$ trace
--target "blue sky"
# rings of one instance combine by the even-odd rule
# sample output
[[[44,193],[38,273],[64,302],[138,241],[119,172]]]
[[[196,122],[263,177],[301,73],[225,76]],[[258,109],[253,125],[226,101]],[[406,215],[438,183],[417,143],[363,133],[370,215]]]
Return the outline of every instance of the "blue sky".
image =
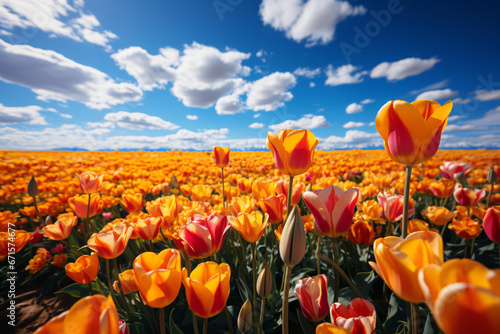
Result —
[[[91,150],[171,150],[211,150],[213,146],[228,146],[235,150],[265,149],[267,131],[277,132],[281,128],[310,128],[320,140],[320,149],[382,148],[382,141],[373,124],[378,110],[389,100],[431,99],[443,103],[452,99],[454,107],[441,142],[441,148],[500,148],[500,37],[499,4],[491,1],[374,0],[370,1],[304,0],[211,0],[207,1],[55,0],[0,0],[0,149],[33,150],[76,148]]]

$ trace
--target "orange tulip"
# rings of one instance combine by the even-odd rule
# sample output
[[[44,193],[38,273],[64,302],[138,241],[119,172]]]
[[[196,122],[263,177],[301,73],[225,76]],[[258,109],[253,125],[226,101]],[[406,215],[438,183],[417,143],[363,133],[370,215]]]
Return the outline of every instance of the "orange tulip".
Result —
[[[223,168],[228,166],[229,162],[229,158],[230,148],[228,147],[224,148],[217,146],[215,147],[214,147],[212,156],[214,160],[216,167],[218,167]]]
[[[96,193],[91,195],[90,202],[90,207],[89,204],[89,199],[88,195],[78,195],[73,197],[68,200],[68,203],[76,215],[80,218],[87,218],[87,209],[90,218],[102,212],[103,206],[103,202],[102,202],[98,193]]]
[[[77,283],[84,284],[92,282],[96,277],[98,273],[99,269],[99,259],[97,253],[93,252],[90,256],[86,255],[81,256],[73,263],[68,263],[65,268],[66,274]]]
[[[495,207],[490,207],[487,211],[484,217],[483,222],[483,227],[488,238],[493,241],[500,244],[500,209]]]
[[[67,254],[55,254],[51,263],[53,265],[61,268],[64,267],[67,261]]]
[[[378,203],[377,201],[373,200],[365,200],[365,201],[358,203],[357,206],[358,211],[362,211],[364,215],[366,215],[370,218],[374,220],[379,219],[382,214],[382,208]]]
[[[161,217],[162,221],[161,226],[167,228],[174,224],[179,214],[179,210],[177,201],[177,197],[174,195],[169,196],[164,196],[152,201],[146,202],[146,209],[151,216],[156,217]]]
[[[443,178],[438,181],[434,182],[433,182],[429,185],[428,190],[434,195],[440,198],[447,198],[453,194],[455,183],[453,180],[450,180]]]
[[[261,200],[269,197],[275,195],[275,186],[276,182],[274,181],[254,181],[252,184],[252,193],[257,200]]]
[[[302,194],[305,190],[307,186],[303,183],[297,183],[292,189],[291,207],[292,206],[297,205],[300,200]],[[275,189],[276,195],[283,194],[286,198],[288,195],[288,190],[289,182],[283,181],[278,181],[275,185]]]
[[[350,333],[357,334],[371,334],[375,332],[376,324],[376,315],[375,308],[372,303],[367,300],[359,298],[352,300],[347,308],[341,303],[333,303],[330,308],[330,314],[332,323],[350,331]]]
[[[276,196],[271,196],[265,199],[261,200],[259,204],[262,211],[269,215],[269,222],[272,224],[280,224],[283,220],[283,216],[286,211],[286,197],[282,194]]]
[[[316,329],[315,333],[318,334],[351,334],[351,332],[341,327],[339,327],[330,323],[322,323],[316,327]]]
[[[314,154],[314,148],[318,145],[318,140],[310,130],[281,129],[276,136],[273,132],[268,132],[267,142],[267,146],[271,151],[273,155],[276,167],[280,170],[282,174],[292,176],[299,175],[305,173],[309,168],[311,166]]]
[[[43,234],[50,239],[55,240],[62,240],[68,238],[71,233],[72,229],[76,225],[78,221],[76,215],[70,218],[66,218],[58,219],[55,223],[47,225],[42,229]]]
[[[48,259],[46,255],[37,251],[37,253],[29,262],[25,269],[26,271],[29,270],[29,274],[33,274],[37,272],[43,268],[46,264]]]
[[[429,206],[421,212],[424,216],[428,218],[430,221],[436,225],[441,226],[445,225],[447,223],[455,217],[455,214],[444,207]]]
[[[361,220],[354,220],[354,222],[349,229],[347,234],[349,238],[354,244],[365,245],[369,245],[373,244],[373,242],[376,236],[372,223],[368,221],[360,219]]]
[[[429,307],[440,329],[449,334],[470,333],[500,333],[500,319],[499,315],[500,305],[500,269],[491,270],[480,263],[469,259],[454,259],[446,262],[441,266],[433,264],[423,268],[419,274],[419,283],[425,297],[425,302]]]
[[[415,232],[408,235],[406,239],[392,236],[376,239],[374,243],[374,252],[376,263],[370,261],[369,263],[395,294],[404,300],[417,304],[424,301],[424,296],[418,284],[418,271],[429,264],[436,264],[440,265],[443,261],[443,244],[440,234],[433,232]]]
[[[413,165],[421,163],[433,157],[438,150],[442,133],[447,123],[447,118],[451,111],[452,107],[451,101],[442,106],[434,101],[420,100],[410,103],[400,100],[387,102],[379,111],[376,118],[375,123],[377,130],[384,140],[385,149],[390,158],[399,163],[406,165]]]
[[[66,315],[64,322],[64,333],[73,334],[100,333],[115,334],[119,334],[119,319],[116,307],[111,296],[106,297],[102,295],[95,295],[82,298],[74,304]]]
[[[468,217],[461,219],[456,219],[450,224],[448,228],[454,230],[457,235],[461,238],[466,239],[473,239],[477,237],[481,232],[481,228],[478,219],[473,219]]]
[[[69,311],[66,311],[54,317],[46,323],[41,327],[40,327],[32,334],[65,334],[64,329],[64,321],[66,316]]]
[[[30,239],[32,234],[24,230],[14,230],[13,234],[10,232],[0,232],[0,261],[2,261],[6,258],[8,254],[13,252],[18,253],[26,244]],[[11,247],[13,243],[14,247]]]
[[[120,202],[125,209],[128,213],[136,213],[141,212],[142,208],[144,205],[145,201],[143,198],[141,193],[138,193],[134,194],[123,194]]]
[[[247,193],[251,192],[252,188],[252,180],[251,180],[244,178],[239,178],[237,181],[238,188],[239,188],[241,193]]]
[[[124,224],[120,224],[105,232],[95,233],[91,236],[87,243],[89,247],[93,250],[98,252],[100,256],[106,259],[113,259],[122,254],[125,249],[133,231],[131,227]]]
[[[228,217],[229,221],[232,227],[236,229],[247,242],[252,243],[257,242],[261,238],[263,233],[265,229],[268,225],[268,214],[263,214],[259,211],[254,211],[251,213],[241,213],[236,217]]]
[[[80,190],[84,193],[88,194],[92,194],[98,192],[99,192],[100,189],[102,184],[104,175],[97,175],[96,173],[90,172],[86,172],[79,175],[78,174],[74,175],[79,179]]]
[[[422,220],[418,219],[412,219],[408,221],[408,233],[411,233],[421,231],[432,231],[437,232],[437,230],[433,229],[431,230],[428,223]]]
[[[135,274],[133,269],[129,269],[119,274],[119,278],[124,294],[128,294],[139,290],[135,278]],[[118,281],[114,280],[113,287],[115,291],[120,292],[119,288]]]
[[[225,263],[218,264],[214,262],[208,261],[199,264],[191,273],[188,278],[187,268],[182,269],[182,281],[186,291],[186,297],[189,305],[193,313],[202,318],[209,318],[214,316],[221,312],[224,308],[228,298],[230,290],[230,277],[231,271],[229,265]]]
[[[147,305],[156,308],[162,308],[167,306],[173,302],[177,296],[179,292],[181,284],[181,259],[179,251],[174,249],[166,249],[157,254],[150,252],[141,253],[134,261],[133,268],[135,275],[135,281],[142,298]]]
[[[137,221],[130,224],[134,231],[136,233],[144,240],[151,240],[156,238],[160,230],[160,224],[162,221],[160,217],[146,217],[143,219],[139,218]]]
[[[241,197],[234,197],[229,205],[229,210],[230,208],[231,214],[235,217],[237,217],[239,213],[250,213],[254,210],[257,203],[256,200],[248,196],[245,196]]]
[[[191,197],[193,201],[198,201],[202,202],[207,201],[210,197],[212,193],[212,188],[206,185],[200,184],[193,186],[191,190]]]

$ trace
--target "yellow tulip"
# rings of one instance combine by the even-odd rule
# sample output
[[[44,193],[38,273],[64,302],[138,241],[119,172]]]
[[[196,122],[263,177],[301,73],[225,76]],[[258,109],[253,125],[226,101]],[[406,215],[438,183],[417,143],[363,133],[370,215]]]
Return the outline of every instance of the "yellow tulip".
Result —
[[[241,213],[236,217],[231,216],[228,218],[230,223],[232,227],[236,229],[247,242],[252,243],[257,242],[261,238],[263,233],[265,229],[268,225],[268,217],[269,217],[267,213],[263,214],[259,211],[254,211],[251,213]]]

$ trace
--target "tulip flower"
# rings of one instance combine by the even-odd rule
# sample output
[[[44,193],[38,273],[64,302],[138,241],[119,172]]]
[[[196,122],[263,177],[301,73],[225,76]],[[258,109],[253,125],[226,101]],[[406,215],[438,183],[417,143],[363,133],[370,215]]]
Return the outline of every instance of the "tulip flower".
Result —
[[[323,323],[319,325],[316,328],[315,334],[351,334],[351,332],[341,327],[339,327],[330,323]]]
[[[378,219],[382,214],[382,208],[378,203],[377,201],[373,200],[365,200],[362,202],[357,204],[358,211],[361,211],[370,218],[374,220]]]
[[[143,219],[138,219],[137,222],[131,223],[133,230],[144,240],[151,240],[157,237],[160,230],[160,225],[162,221],[160,217],[147,217]]]
[[[323,274],[303,279],[297,281],[294,292],[299,302],[303,314],[309,321],[318,322],[325,318],[328,313],[329,307],[328,301],[327,280],[327,276]]]
[[[53,317],[47,322],[42,326],[37,329],[33,334],[64,334],[64,321],[66,316],[69,311],[65,311],[57,316]]]
[[[369,245],[373,244],[373,242],[376,236],[376,232],[374,230],[372,223],[368,221],[360,219],[361,220],[355,220],[348,231],[348,235],[350,240],[355,244],[362,245]]]
[[[157,254],[150,252],[146,252],[141,254],[134,260],[133,267],[136,285],[139,289],[140,294],[145,303],[150,306],[156,308],[162,308],[167,306],[173,302],[177,296],[181,285],[181,257],[179,251],[174,249],[166,249]]]
[[[230,290],[230,279],[231,271],[229,265],[225,263],[219,264],[209,261],[199,264],[188,277],[187,269],[183,267],[182,274],[182,282],[186,291],[186,298],[193,313],[200,317],[207,319],[220,313],[224,308],[228,298]]]
[[[406,165],[413,165],[421,163],[433,157],[438,150],[442,133],[447,123],[447,118],[451,111],[452,107],[451,101],[442,106],[434,101],[420,100],[410,103],[400,100],[387,102],[378,112],[375,122],[376,129],[382,137],[384,141],[385,149],[390,158],[399,163]]]
[[[67,261],[67,254],[55,254],[51,263],[51,264],[60,268],[64,267]]]
[[[471,164],[461,162],[445,161],[441,167],[440,165],[441,174],[443,178],[455,181],[455,175],[462,173],[461,177],[466,178],[469,173],[471,172],[472,168]]]
[[[160,226],[167,228],[173,225],[178,217],[179,213],[177,198],[174,194],[170,196],[164,196],[152,201],[146,202],[146,209],[149,214],[154,217],[161,217],[162,221]]]
[[[424,216],[428,218],[432,223],[439,226],[443,226],[455,217],[454,213],[449,211],[446,207],[442,207],[430,206],[420,212],[424,215]]]
[[[293,187],[291,201],[291,206],[297,205],[299,202],[302,194],[306,188],[305,184],[301,183],[298,183]],[[275,187],[275,189],[276,195],[283,194],[284,196],[288,196],[288,192],[289,182],[286,182],[281,180],[281,181],[276,182]]]
[[[230,148],[228,147],[224,148],[217,146],[213,148],[213,152],[212,157],[214,158],[215,166],[221,168],[227,167],[229,163],[229,158]]]
[[[255,243],[261,238],[263,233],[265,229],[268,225],[268,214],[263,214],[259,211],[254,211],[249,214],[245,213],[241,213],[236,217],[229,217],[229,221],[232,227],[236,229],[247,242],[251,243]]]
[[[483,222],[483,227],[488,238],[492,241],[500,244],[500,209],[494,207],[490,207],[487,211],[484,217]]]
[[[303,194],[303,198],[307,206],[313,215],[316,225],[321,232],[326,235],[332,237],[336,237],[342,235],[347,232],[351,225],[355,207],[360,195],[360,191],[356,188],[352,188],[345,191],[336,186],[331,186],[321,190],[317,190],[313,192],[307,191]]]
[[[235,217],[237,217],[239,213],[250,213],[254,210],[257,203],[256,200],[251,197],[247,196],[242,196],[240,197],[234,197],[229,205],[229,210],[230,208],[231,214]]]
[[[91,195],[90,200],[90,207],[89,204],[89,199],[88,195],[78,195],[73,197],[68,200],[68,204],[76,215],[80,218],[87,218],[87,210],[88,212],[88,217],[92,217],[102,212],[103,207],[103,203],[99,194],[100,193],[96,193]]]
[[[433,232],[415,232],[408,235],[406,239],[392,236],[376,239],[374,243],[374,252],[376,263],[370,261],[369,263],[395,294],[404,300],[413,303],[419,303],[425,300],[418,283],[418,271],[429,264],[436,264],[440,265],[443,261],[443,244],[440,234]]]
[[[134,194],[123,194],[120,203],[125,209],[128,213],[137,213],[141,212],[142,208],[144,205],[145,201],[143,198],[141,193],[138,193]]]
[[[76,225],[78,221],[76,216],[70,218],[66,218],[58,219],[55,223],[45,226],[42,230],[44,235],[52,240],[62,240],[68,238],[71,233],[72,229]]]
[[[390,222],[395,222],[401,220],[403,215],[404,198],[402,195],[388,194],[385,192],[378,194],[377,199],[379,203],[382,208],[382,218],[383,218]],[[416,209],[412,208],[408,210],[408,216],[412,216]]]
[[[486,195],[486,191],[483,189],[468,188],[464,188],[462,184],[457,183],[454,190],[453,194],[458,204],[464,206],[468,207],[472,207],[478,204]]]
[[[376,323],[376,313],[373,304],[367,300],[359,298],[352,300],[347,308],[341,303],[335,303],[331,305],[330,314],[332,323],[345,329],[354,334],[370,334],[375,333]]]
[[[32,233],[28,232],[24,230],[14,230],[14,239],[11,233],[7,232],[0,232],[0,261],[2,261],[6,258],[8,254],[13,252],[18,253],[26,244],[30,240]]]
[[[449,225],[449,229],[454,230],[457,235],[461,238],[466,239],[473,239],[480,235],[481,229],[479,222],[479,220],[470,218],[471,217],[466,217],[462,219],[456,219]]]
[[[257,200],[262,200],[271,196],[275,195],[275,188],[276,182],[274,181],[254,181],[252,184],[252,193]]]
[[[425,301],[432,313],[440,329],[446,333],[500,333],[500,319],[499,315],[500,305],[500,269],[491,270],[478,262],[466,259],[453,259],[446,262],[441,266],[433,264],[423,268],[419,274],[419,281],[421,289],[425,297]]]
[[[88,194],[93,194],[99,192],[100,189],[102,184],[104,175],[97,175],[96,173],[90,172],[85,172],[79,175],[77,174],[75,175],[79,181],[80,189],[83,193]]]
[[[82,284],[86,284],[92,282],[96,277],[99,271],[99,259],[97,253],[93,252],[90,256],[86,255],[81,256],[73,263],[67,263],[65,269],[67,276],[74,280],[76,282]]]
[[[129,330],[125,321],[124,320],[120,320],[119,323],[119,334],[129,334]]]
[[[191,197],[193,201],[197,201],[202,202],[207,201],[210,197],[212,193],[212,188],[206,185],[202,184],[198,184],[198,185],[193,186],[191,190]]]
[[[124,294],[128,294],[139,290],[135,277],[135,273],[133,269],[129,269],[119,274],[119,279],[123,289]],[[113,287],[115,291],[120,292],[118,284],[118,280],[113,283]]]
[[[275,164],[282,174],[290,176],[295,176],[305,173],[309,168],[311,166],[314,153],[314,149],[317,145],[318,141],[312,132],[307,130],[281,129],[276,136],[273,132],[268,132],[267,142],[267,146],[273,154]]]
[[[114,227],[110,230],[105,232],[98,233],[94,233],[90,238],[86,244],[93,250],[99,253],[100,256],[106,259],[113,259],[122,254],[126,247],[132,233],[133,229],[129,226],[122,224]]]
[[[241,193],[247,193],[251,192],[252,188],[252,179],[240,178],[237,180],[237,184],[239,189]]]
[[[224,242],[225,234],[231,226],[228,221],[227,217],[222,215],[212,215],[208,217],[204,217],[196,213],[186,225],[179,228],[178,233],[178,239],[173,239],[178,249],[187,253],[192,259],[199,259],[211,256],[220,250]]]
[[[453,194],[454,187],[455,185],[455,181],[450,180],[443,178],[438,181],[434,182],[433,182],[429,185],[428,190],[434,195],[440,198],[447,198]]]
[[[268,214],[269,218],[269,222],[272,224],[277,224],[282,223],[285,209],[286,196],[281,194],[277,196],[271,196],[267,198],[260,201],[259,204],[262,211]]]

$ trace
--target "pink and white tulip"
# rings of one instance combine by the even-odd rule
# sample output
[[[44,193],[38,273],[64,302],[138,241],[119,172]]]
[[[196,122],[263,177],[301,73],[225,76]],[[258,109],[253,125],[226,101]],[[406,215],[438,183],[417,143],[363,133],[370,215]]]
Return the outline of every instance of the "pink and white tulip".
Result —
[[[296,285],[294,292],[300,304],[303,315],[309,320],[313,322],[318,322],[325,318],[329,310],[327,284],[327,276],[323,274],[299,280]]]
[[[471,164],[460,162],[445,161],[442,166],[440,166],[441,173],[443,178],[448,179],[454,180],[456,174],[463,173],[463,178],[467,177],[467,175],[471,172],[472,168]]]
[[[486,191],[483,189],[468,188],[464,188],[462,184],[457,183],[453,193],[454,197],[458,204],[464,206],[468,207],[472,207],[478,204],[486,195]]]
[[[400,195],[384,193],[378,193],[377,199],[379,204],[382,208],[382,218],[383,218],[390,222],[395,222],[401,220],[403,215],[404,200],[404,196]],[[415,208],[410,208],[408,211],[408,217],[411,217],[415,212]]]
[[[353,299],[347,308],[341,303],[336,303],[332,304],[330,310],[331,322],[335,325],[343,328],[349,330],[351,334],[370,334],[375,333],[376,323],[376,313],[373,304],[367,300],[359,298]]]

